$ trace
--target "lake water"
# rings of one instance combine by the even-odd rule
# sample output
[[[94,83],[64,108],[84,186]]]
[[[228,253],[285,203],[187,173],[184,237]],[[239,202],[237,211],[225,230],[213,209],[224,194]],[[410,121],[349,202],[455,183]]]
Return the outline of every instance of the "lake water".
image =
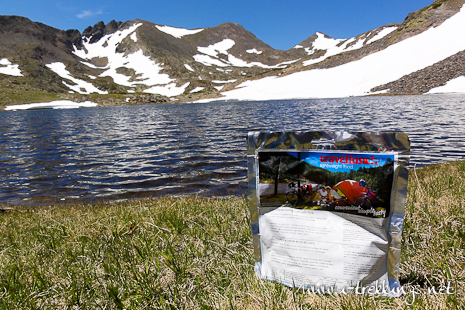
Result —
[[[141,106],[0,112],[0,201],[15,204],[45,204],[55,202],[106,198],[117,199],[136,198],[174,194],[196,194],[208,196],[243,195],[247,191],[246,137],[247,131],[258,130],[289,131],[300,130],[402,131],[409,135],[411,142],[411,165],[417,166],[465,158],[465,95],[431,95],[427,96],[406,96],[249,102],[230,102],[198,104],[176,104]]]

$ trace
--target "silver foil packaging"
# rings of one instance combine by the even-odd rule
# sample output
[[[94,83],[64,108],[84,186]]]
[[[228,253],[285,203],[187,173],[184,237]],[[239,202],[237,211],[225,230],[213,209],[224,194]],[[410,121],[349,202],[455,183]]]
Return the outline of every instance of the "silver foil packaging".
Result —
[[[410,144],[406,134],[394,132],[389,133],[326,131],[315,132],[249,132],[247,139],[249,194],[255,261],[255,272],[260,278],[278,281],[286,285],[322,292],[349,292],[362,288],[367,292],[374,292],[387,296],[400,296],[399,269],[402,231],[407,185]]]

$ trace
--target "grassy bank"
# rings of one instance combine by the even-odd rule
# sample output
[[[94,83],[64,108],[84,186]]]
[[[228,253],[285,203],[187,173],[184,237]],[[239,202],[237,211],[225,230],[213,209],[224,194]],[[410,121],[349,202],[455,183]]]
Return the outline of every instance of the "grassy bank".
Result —
[[[0,214],[0,309],[257,309],[463,309],[465,301],[465,260],[464,256],[465,230],[465,162],[456,163],[411,170],[404,231],[404,243],[401,267],[401,280],[407,294],[400,298],[385,298],[352,294],[348,295],[309,295],[273,282],[258,280],[253,273],[253,258],[247,200],[243,198],[212,199],[192,197],[155,199],[93,205],[53,206]],[[455,294],[439,294],[439,288],[448,284]],[[437,294],[430,291],[434,286]]]
[[[35,103],[43,103],[55,101],[67,100],[75,102],[79,102],[90,101],[96,103],[101,107],[106,106],[125,106],[132,105],[159,104],[172,103],[167,97],[155,94],[137,93],[125,94],[127,93],[103,94],[97,94],[95,93],[87,95],[63,93],[50,93],[39,91],[23,91],[19,92],[14,89],[9,90],[4,90],[0,91],[0,111],[4,110],[7,106]]]

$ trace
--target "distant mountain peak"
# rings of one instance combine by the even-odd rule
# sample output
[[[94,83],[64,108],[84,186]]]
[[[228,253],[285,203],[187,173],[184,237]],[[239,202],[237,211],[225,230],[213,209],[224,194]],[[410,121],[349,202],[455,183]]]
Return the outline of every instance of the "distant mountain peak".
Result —
[[[86,28],[82,34],[83,38],[88,40],[90,44],[91,43],[94,43],[100,40],[105,35],[113,33],[119,29],[119,27],[124,23],[120,22],[116,22],[115,20],[112,20],[112,21],[105,25],[103,21],[100,21],[97,23],[92,27],[90,26]]]

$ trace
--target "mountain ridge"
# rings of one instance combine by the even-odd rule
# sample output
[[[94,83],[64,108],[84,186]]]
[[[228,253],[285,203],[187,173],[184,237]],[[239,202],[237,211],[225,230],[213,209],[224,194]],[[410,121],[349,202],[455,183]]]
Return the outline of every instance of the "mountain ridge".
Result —
[[[102,99],[104,95],[127,96],[126,100],[119,100],[117,104],[134,103],[139,98],[146,98],[145,102],[191,102],[202,99],[221,99],[227,92],[247,87],[255,81],[264,81],[306,72],[339,68],[385,50],[391,46],[419,35],[429,30],[438,28],[461,10],[464,0],[439,0],[426,7],[409,14],[402,23],[388,24],[348,39],[334,39],[321,32],[317,32],[287,51],[273,49],[239,24],[227,22],[208,28],[186,29],[160,25],[139,19],[123,22],[112,21],[106,24],[100,22],[88,27],[81,33],[77,30],[61,30],[18,16],[0,16],[0,106],[14,103],[19,94],[34,92],[43,94],[41,98],[47,98],[51,94],[76,100],[86,100],[93,94],[100,94],[99,100],[105,105],[112,104]],[[464,74],[462,65],[453,66],[454,62],[463,62],[462,53],[422,68],[419,73],[411,72],[400,79],[370,88],[367,94],[419,94],[426,92]],[[20,103],[35,100],[49,100],[32,97]],[[434,76],[438,68],[442,68],[440,72]]]

